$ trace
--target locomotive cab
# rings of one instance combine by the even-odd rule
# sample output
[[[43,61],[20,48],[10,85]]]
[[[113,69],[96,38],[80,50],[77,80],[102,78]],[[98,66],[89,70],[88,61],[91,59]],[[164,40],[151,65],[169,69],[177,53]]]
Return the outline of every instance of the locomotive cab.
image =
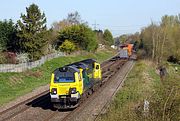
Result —
[[[102,80],[101,79],[101,68],[99,63],[94,62],[93,74],[93,78],[96,79]]]
[[[99,63],[98,63],[93,59],[88,59],[86,60],[80,61],[88,65],[88,72],[87,70],[89,77],[90,77],[96,80],[101,80],[101,67]]]
[[[72,66],[66,66],[68,67],[63,67],[55,70],[53,74],[52,75],[51,80],[50,91],[51,101],[54,105],[54,107],[58,107],[58,108],[62,106],[69,106],[71,107],[76,106],[76,105],[78,102],[83,91],[83,86],[82,73],[81,75],[82,69],[78,69]],[[62,107],[64,108],[66,107]]]

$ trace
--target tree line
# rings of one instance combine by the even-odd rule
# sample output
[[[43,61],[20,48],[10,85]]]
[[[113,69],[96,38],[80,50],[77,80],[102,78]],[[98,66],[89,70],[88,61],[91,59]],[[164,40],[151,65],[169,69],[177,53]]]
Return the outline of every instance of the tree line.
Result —
[[[67,18],[61,21],[53,23],[51,28],[48,29],[46,24],[47,20],[44,12],[41,12],[40,8],[36,4],[32,4],[28,7],[26,7],[26,13],[24,14],[22,13],[19,20],[15,23],[11,20],[0,21],[0,63],[7,63],[2,59],[6,57],[1,54],[5,52],[22,53],[26,53],[29,60],[32,61],[40,59],[42,55],[50,53],[54,51],[62,51],[68,53],[79,50],[83,50],[93,52],[98,48],[98,43],[104,43],[107,45],[112,45],[114,42],[111,32],[107,29],[103,32],[101,38],[98,37],[100,31],[94,31],[89,27],[87,22],[82,20],[78,12],[68,14]]]
[[[140,51],[138,52],[143,56],[147,58],[149,58],[156,62],[157,64],[161,64],[165,61],[170,61],[176,63],[180,63],[180,20],[180,15],[166,15],[162,17],[160,22],[157,23],[152,21],[151,24],[146,27],[143,28],[140,33],[137,33],[133,35],[136,39],[136,46],[137,44]]]

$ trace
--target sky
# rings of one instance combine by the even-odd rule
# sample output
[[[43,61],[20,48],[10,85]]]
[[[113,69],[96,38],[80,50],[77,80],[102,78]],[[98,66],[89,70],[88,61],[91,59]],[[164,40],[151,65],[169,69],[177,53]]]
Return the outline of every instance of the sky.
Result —
[[[56,21],[60,21],[67,17],[68,13],[71,13],[77,11],[81,16],[82,20],[87,21],[89,26],[94,29],[94,25],[96,22],[96,29],[109,29],[112,33],[114,37],[118,36],[122,34],[127,34],[134,33],[141,30],[144,27],[148,25],[153,21],[157,23],[161,21],[161,17],[165,15],[176,15],[180,13],[180,0],[50,0],[4,0],[0,2],[0,20],[8,19],[12,19],[16,24],[16,21],[20,19],[20,13],[26,13],[26,9],[30,4],[34,3],[38,5],[42,12],[44,12],[47,18],[47,24],[50,29],[52,23]]]

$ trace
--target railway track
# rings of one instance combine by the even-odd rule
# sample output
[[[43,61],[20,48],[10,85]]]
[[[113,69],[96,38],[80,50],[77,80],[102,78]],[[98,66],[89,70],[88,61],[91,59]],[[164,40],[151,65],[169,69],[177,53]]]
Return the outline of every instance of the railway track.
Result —
[[[103,108],[102,108],[94,119],[94,121],[98,120],[99,116],[100,118],[101,113],[104,113],[110,104],[111,101],[117,92],[119,91],[120,87],[122,87],[123,84],[129,72],[129,70],[122,79],[122,80],[115,89],[115,90],[112,95],[111,98],[112,99],[108,101],[104,104]],[[133,66],[133,65],[128,69],[131,70]]]
[[[126,76],[128,71],[132,68],[132,63],[124,65],[129,69],[123,72],[121,71],[121,67],[117,73],[115,71],[115,75],[109,79],[109,81],[93,95],[86,101],[88,102],[83,103],[80,108],[71,113],[62,120],[64,121],[82,121],[87,120],[89,121],[96,120],[99,116],[103,110],[105,110],[110,101],[117,91],[118,91],[120,85],[121,86],[123,83],[123,81]],[[114,81],[117,80],[119,79],[122,81]],[[119,74],[119,72],[122,72],[122,74]],[[126,69],[124,68],[123,68],[124,70]],[[109,94],[106,93],[108,92]],[[106,96],[108,97],[105,97]]]
[[[95,91],[95,93],[94,93],[84,101],[83,102],[80,106],[72,111],[65,115],[60,115],[60,113],[58,112],[56,112],[47,119],[45,119],[45,121],[49,121],[59,119],[57,120],[61,119],[62,121],[66,121],[71,120],[77,115],[75,114],[80,114],[84,107],[86,106],[96,98],[100,93],[101,92],[102,92],[105,87],[107,87],[110,82],[111,81],[107,81],[110,80],[111,77],[113,77],[113,75],[117,73],[117,70],[120,70],[122,66],[127,62],[123,60],[120,61],[114,61],[112,65],[112,63],[108,64],[110,66],[105,66],[108,67],[107,71],[109,72],[108,75],[109,76],[104,75],[106,73],[103,73],[103,77],[104,77],[103,82],[104,83],[102,87]]]
[[[22,113],[27,110],[32,106],[35,104],[39,103],[43,103],[41,102],[48,98],[49,94],[48,96],[48,91],[49,90],[45,91],[33,97],[19,103],[9,108],[8,109],[1,112],[0,113],[0,121],[3,121],[8,120],[12,118],[21,113]],[[42,98],[39,98],[40,97]]]
[[[33,107],[38,107],[40,105],[48,105],[49,103],[46,104],[47,101],[48,103],[49,97],[49,90],[46,90],[40,94],[35,96],[20,103],[4,111],[0,112],[0,121],[10,120],[17,116],[18,115],[23,113],[29,109]],[[121,60],[109,60],[111,61],[106,61],[105,64],[102,64],[103,74],[103,83],[109,82],[108,81],[116,72],[116,71],[120,69],[120,67],[127,61]],[[52,119],[58,115],[60,114],[61,116],[60,120],[66,120],[75,112],[80,111],[83,106],[84,105],[88,102],[94,99],[92,97],[91,95],[89,98],[82,103],[80,107],[76,108],[75,110],[69,111],[59,111],[51,108],[52,112],[46,115],[43,120],[48,121]],[[103,89],[102,88],[101,88],[97,90],[93,95],[98,95],[98,92]],[[105,85],[109,85],[107,84],[106,84],[102,86],[104,87]]]

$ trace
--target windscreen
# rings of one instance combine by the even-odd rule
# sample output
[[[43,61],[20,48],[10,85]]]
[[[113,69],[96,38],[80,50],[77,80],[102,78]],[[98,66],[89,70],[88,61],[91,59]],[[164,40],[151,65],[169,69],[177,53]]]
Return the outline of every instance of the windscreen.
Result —
[[[54,79],[54,83],[64,83],[75,82],[74,77],[74,73],[70,72],[60,72],[60,71],[56,73]]]

